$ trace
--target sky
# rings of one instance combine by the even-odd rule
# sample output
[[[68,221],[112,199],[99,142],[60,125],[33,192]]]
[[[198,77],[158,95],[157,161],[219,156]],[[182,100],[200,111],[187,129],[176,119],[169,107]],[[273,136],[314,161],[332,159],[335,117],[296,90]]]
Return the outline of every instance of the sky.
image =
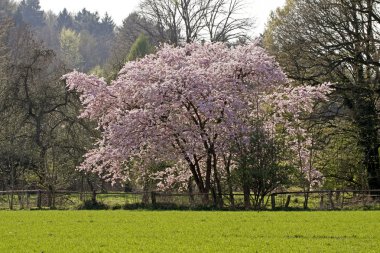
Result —
[[[140,0],[40,0],[41,8],[46,11],[51,10],[57,14],[65,7],[70,12],[76,12],[84,8],[93,12],[96,11],[102,16],[107,12],[118,26],[122,24],[122,20],[126,18],[128,14],[136,9]],[[247,14],[255,18],[255,34],[259,34],[264,30],[264,26],[268,18],[271,11],[284,5],[286,0],[248,0],[249,4],[247,8]]]

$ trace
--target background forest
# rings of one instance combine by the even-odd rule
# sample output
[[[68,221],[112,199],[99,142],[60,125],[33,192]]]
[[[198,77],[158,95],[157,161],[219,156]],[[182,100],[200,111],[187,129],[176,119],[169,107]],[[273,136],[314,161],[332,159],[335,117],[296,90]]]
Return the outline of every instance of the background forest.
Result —
[[[304,85],[316,86],[325,82],[332,82],[333,91],[326,102],[314,105],[313,110],[302,118],[302,126],[308,134],[301,142],[307,139],[308,167],[306,171],[287,161],[289,152],[281,141],[266,135],[258,125],[250,140],[250,146],[243,151],[236,145],[237,154],[225,158],[225,163],[236,163],[235,168],[211,179],[211,190],[222,192],[250,191],[261,197],[276,189],[380,189],[379,138],[378,134],[379,126],[378,97],[380,93],[379,32],[380,15],[378,1],[369,0],[288,0],[285,6],[272,13],[264,33],[258,38],[249,37],[253,28],[252,19],[239,16],[245,1],[233,0],[220,0],[180,1],[176,4],[170,1],[142,0],[139,9],[125,18],[121,26],[117,28],[110,15],[100,16],[85,9],[77,13],[69,13],[65,8],[58,14],[42,11],[38,0],[24,0],[20,2],[1,0],[0,7],[0,190],[32,189],[65,190],[156,190],[165,174],[172,166],[170,161],[155,161],[145,168],[131,175],[127,182],[119,182],[113,187],[100,175],[76,170],[88,150],[92,148],[102,131],[94,122],[78,117],[82,109],[78,93],[67,89],[62,76],[74,70],[103,77],[107,83],[111,83],[125,64],[155,52],[164,43],[179,47],[192,42],[225,42],[230,48],[255,41],[277,60],[280,66],[291,81],[291,87],[295,88]],[[194,191],[194,183],[191,175],[185,184],[172,184],[171,191]]]

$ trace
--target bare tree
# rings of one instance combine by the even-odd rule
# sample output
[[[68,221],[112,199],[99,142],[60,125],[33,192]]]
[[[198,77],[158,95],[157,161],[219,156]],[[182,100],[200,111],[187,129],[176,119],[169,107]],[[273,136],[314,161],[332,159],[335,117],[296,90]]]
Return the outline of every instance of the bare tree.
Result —
[[[247,36],[247,32],[251,28],[253,23],[251,18],[245,18],[242,12],[245,5],[244,0],[177,0],[179,1],[165,0],[161,1],[155,0],[144,0],[140,5],[140,14],[145,17],[153,23],[156,24],[162,39],[162,41],[171,43],[177,45],[183,42],[191,42],[199,40],[218,41],[229,41]]]
[[[155,24],[159,35],[160,41],[165,42],[171,43],[177,45],[180,40],[180,33],[181,25],[182,21],[176,5],[173,0],[164,0],[160,1],[154,0],[145,0],[140,3],[140,9],[139,14],[147,19],[151,23]]]
[[[43,47],[42,43],[37,41],[30,30],[24,26],[11,28],[4,44],[8,51],[7,60],[5,64],[4,78],[0,83],[0,119],[2,123],[0,130],[0,175],[3,180],[3,188],[45,187],[50,193],[49,204],[54,207],[54,190],[62,187],[66,187],[74,181],[74,170],[85,150],[91,142],[88,132],[93,131],[89,124],[77,119],[80,109],[79,98],[74,94],[67,91],[61,77],[67,70],[61,61],[57,59],[53,51]]]
[[[211,10],[207,14],[205,18],[205,23],[208,34],[211,41],[229,41],[237,39],[247,38],[247,35],[252,27],[253,23],[253,19],[247,18],[243,18],[239,17],[243,10],[246,4],[242,1],[238,0],[215,0]]]

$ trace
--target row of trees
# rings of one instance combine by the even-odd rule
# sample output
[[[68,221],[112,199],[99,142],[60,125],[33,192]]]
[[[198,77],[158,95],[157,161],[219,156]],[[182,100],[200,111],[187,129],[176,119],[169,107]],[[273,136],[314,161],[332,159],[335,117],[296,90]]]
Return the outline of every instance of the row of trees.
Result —
[[[79,164],[86,149],[92,145],[92,138],[98,134],[90,122],[77,119],[81,106],[77,95],[67,91],[65,84],[61,79],[62,75],[71,70],[72,66],[65,54],[65,44],[61,43],[58,49],[49,42],[54,41],[54,35],[48,41],[43,41],[44,34],[49,27],[48,21],[52,14],[43,13],[39,8],[39,1],[23,1],[18,5],[11,1],[2,1],[0,16],[1,59],[0,74],[0,119],[1,123],[0,136],[0,160],[1,190],[40,188],[48,189],[52,194],[57,189],[81,189],[87,180],[91,189],[97,180],[93,177],[75,171],[75,167]],[[67,32],[70,30],[61,30]]]
[[[1,190],[14,189],[37,188],[42,187],[51,190],[66,188],[78,189],[86,180],[94,190],[94,177],[73,171],[80,162],[84,154],[98,133],[90,122],[77,118],[80,108],[78,97],[75,93],[67,91],[61,76],[74,68],[87,72],[91,72],[112,79],[126,62],[142,57],[146,54],[154,51],[154,45],[164,42],[172,43],[169,37],[159,32],[164,28],[154,21],[153,16],[147,17],[140,12],[132,14],[125,19],[123,26],[116,29],[112,19],[107,15],[100,19],[97,13],[92,13],[84,9],[76,14],[68,13],[65,9],[58,15],[42,11],[38,0],[24,0],[19,3],[7,0],[1,2],[1,93],[1,106],[0,110],[2,126],[1,131]],[[198,2],[200,8],[210,10],[215,3]],[[185,42],[182,31],[178,30],[176,44]],[[197,23],[198,28],[193,27],[190,29],[203,29],[205,20]],[[219,10],[223,11],[227,3],[219,2]],[[198,35],[191,39],[196,40],[205,38]],[[229,18],[223,21],[229,24]],[[175,9],[181,5],[173,5]],[[226,34],[230,33],[234,29],[230,29]]]
[[[97,182],[125,183],[127,189],[156,190],[180,190],[213,194],[215,202],[222,206],[222,193],[229,193],[231,203],[235,191],[244,191],[246,208],[251,205],[250,192],[254,193],[254,206],[259,208],[267,194],[278,188],[299,187],[306,191],[317,188],[380,188],[377,96],[379,79],[377,39],[378,3],[372,0],[288,0],[285,6],[272,14],[264,35],[253,43],[248,35],[253,21],[240,15],[245,2],[241,0],[191,0],[169,1],[142,0],[139,9],[124,20],[121,27],[116,27],[109,15],[102,17],[85,9],[77,13],[69,13],[65,9],[58,15],[41,11],[38,0],[23,0],[18,4],[8,0],[1,2],[0,48],[1,120],[1,185],[4,190],[35,187],[79,189],[86,182],[93,191]],[[61,77],[73,69],[96,75],[105,79],[76,72]],[[83,105],[82,117],[77,118]],[[269,56],[260,46],[275,57]],[[80,171],[74,170],[80,164]]]

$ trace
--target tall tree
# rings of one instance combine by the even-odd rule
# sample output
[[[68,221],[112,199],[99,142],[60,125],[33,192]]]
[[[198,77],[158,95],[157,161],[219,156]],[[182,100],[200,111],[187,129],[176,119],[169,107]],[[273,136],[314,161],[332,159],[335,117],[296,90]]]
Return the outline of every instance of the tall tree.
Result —
[[[62,58],[62,59],[66,65],[67,66],[72,69],[77,68],[82,65],[83,58],[82,57],[79,51],[80,41],[80,37],[74,30],[63,28],[61,31],[59,40],[60,42],[60,47]]]
[[[1,83],[0,90],[1,99],[0,116],[2,123],[0,134],[1,147],[0,152],[3,161],[7,161],[8,170],[11,176],[12,188],[16,185],[17,178],[27,173],[34,179],[34,187],[45,187],[53,193],[56,187],[67,187],[68,181],[73,175],[73,171],[80,158],[86,144],[86,128],[90,128],[76,118],[79,111],[78,98],[67,91],[64,84],[60,79],[61,75],[67,71],[64,65],[56,57],[53,51],[45,48],[38,42],[27,28],[23,27],[14,29],[8,38],[9,59],[6,63],[6,81]],[[23,187],[33,186],[31,180],[27,180],[29,185]],[[52,202],[53,205],[53,198],[49,198]]]
[[[379,55],[379,42],[380,2],[371,0],[288,0],[286,6],[273,13],[264,36],[264,40],[268,50],[275,54],[278,60],[290,77],[300,82],[317,83],[327,79],[336,84],[336,103],[329,108],[333,111],[324,115],[339,115],[350,118],[352,122],[358,131],[358,144],[364,151],[363,163],[368,173],[368,184],[371,189],[380,189],[380,176],[379,153],[380,142],[378,131],[380,124],[378,101],[380,88]]]

